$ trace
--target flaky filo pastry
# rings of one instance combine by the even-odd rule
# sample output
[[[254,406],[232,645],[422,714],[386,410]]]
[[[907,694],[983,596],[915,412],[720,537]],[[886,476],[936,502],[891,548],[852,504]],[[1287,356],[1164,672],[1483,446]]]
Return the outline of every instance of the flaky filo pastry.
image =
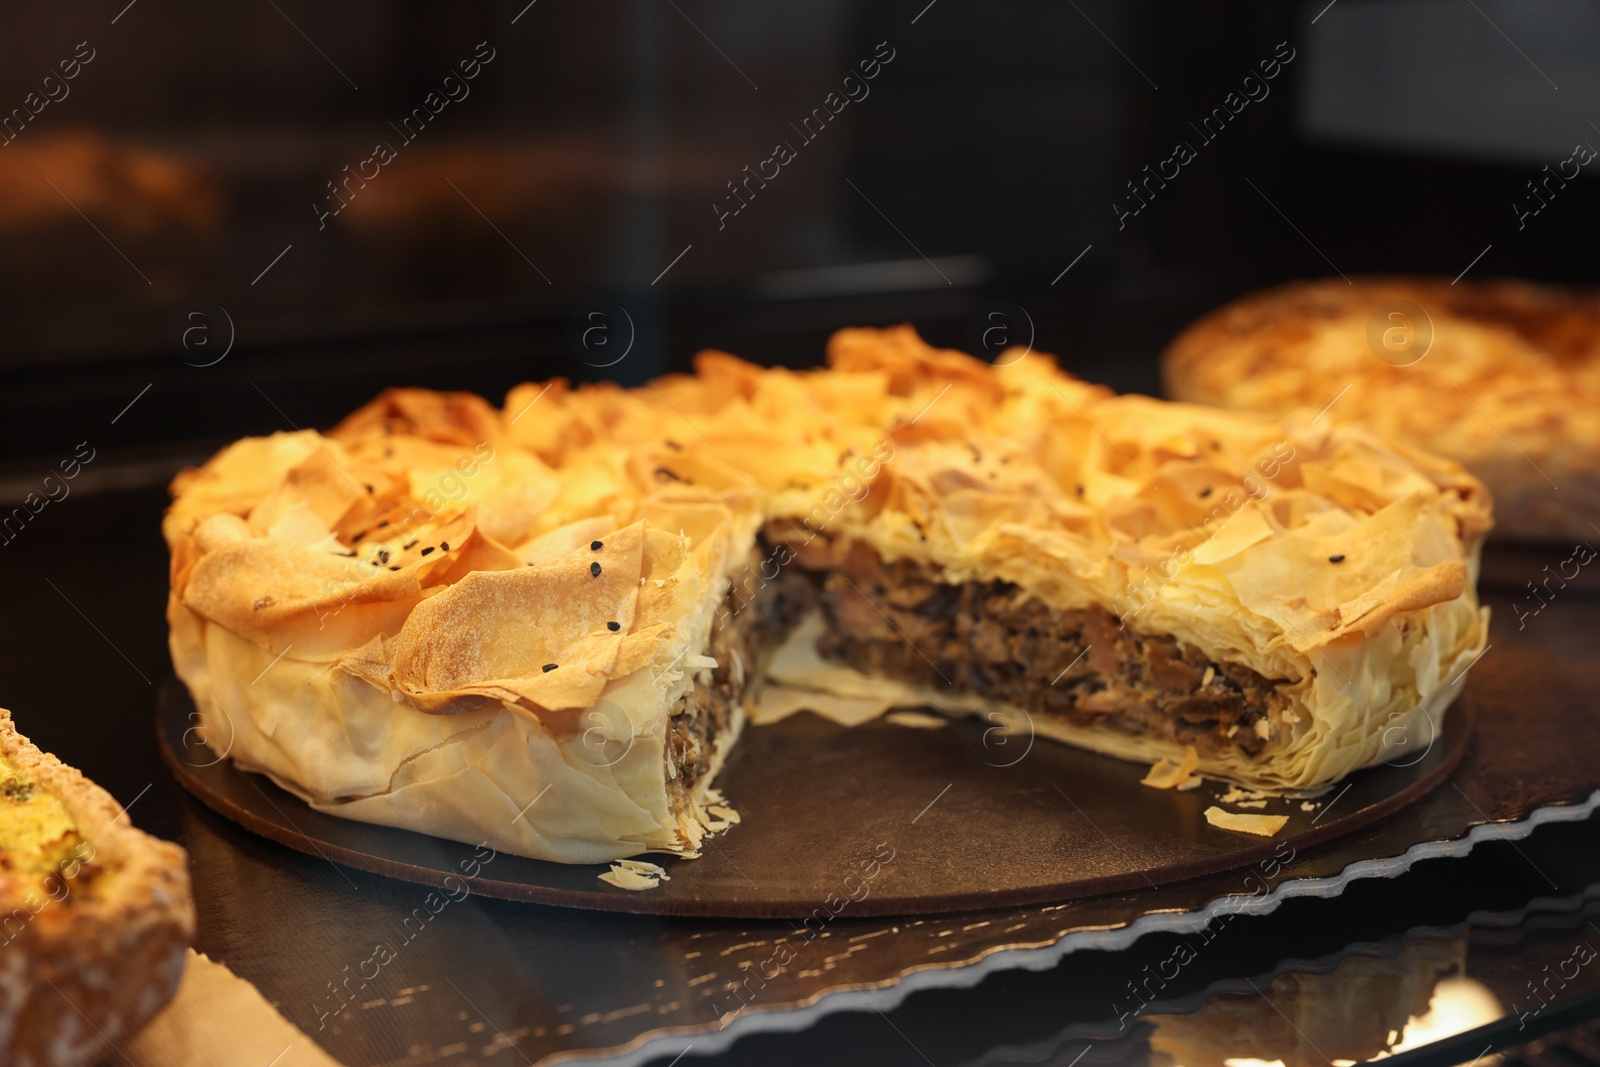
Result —
[[[176,666],[205,718],[208,743],[329,812],[559,861],[592,862],[656,850],[692,853],[715,816],[712,781],[768,665],[784,684],[961,712],[1025,711],[1039,734],[1129,759],[1152,760],[1199,748],[1201,773],[1262,788],[1311,788],[1386,758],[1385,733],[1438,720],[1487,634],[1473,584],[1491,509],[1483,486],[1455,464],[1324,419],[1304,425],[1114,394],[1065,375],[1048,356],[1011,351],[993,366],[927,345],[903,328],[841,331],[829,342],[827,370],[762,369],[719,352],[702,353],[693,375],[667,377],[638,390],[555,382],[513,388],[500,412],[473,396],[393,389],[331,431],[242,440],[177,479],[164,530],[172,552],[171,641]],[[889,634],[934,669],[929,675],[793,647],[820,628]],[[979,601],[1035,620],[997,632]],[[723,694],[715,731],[694,732],[711,692]]]

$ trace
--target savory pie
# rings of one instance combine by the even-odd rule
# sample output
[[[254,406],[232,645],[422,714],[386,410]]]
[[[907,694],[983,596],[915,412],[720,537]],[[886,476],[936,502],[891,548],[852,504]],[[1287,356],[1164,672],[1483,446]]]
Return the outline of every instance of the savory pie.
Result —
[[[791,688],[964,714],[1028,715],[1037,734],[1141,762],[1198,752],[1200,774],[1261,788],[1310,789],[1385,758],[1395,731],[1438,720],[1486,637],[1473,583],[1491,512],[1482,485],[1453,462],[1330,421],[1310,426],[1114,394],[1065,375],[1048,356],[1011,353],[997,366],[931,347],[903,328],[841,331],[830,341],[826,370],[763,369],[718,352],[701,353],[693,375],[671,376],[639,389],[555,382],[514,388],[499,411],[475,396],[392,389],[333,429],[242,440],[177,479],[164,531],[172,552],[170,616],[173,659],[206,722],[206,739],[247,769],[264,772],[320,810],[553,860],[596,863],[653,850],[693,854],[706,830],[732,817],[711,785],[768,674]]]
[[[76,771],[37,749],[15,731],[9,712],[0,708],[0,944],[0,1061],[18,1067],[79,1067],[102,1062],[123,1038],[134,1033],[172,999],[181,978],[195,923],[184,850],[132,828],[115,799]]]
[[[1202,318],[1172,342],[1163,360],[1167,393],[1177,400],[1278,415],[1297,409],[1329,410],[1328,417],[1361,423],[1383,435],[1457,459],[1487,484],[1497,504],[1497,534],[1525,540],[1591,538],[1600,523],[1600,293],[1506,281],[1474,282],[1423,278],[1355,278],[1303,282],[1249,295]]]

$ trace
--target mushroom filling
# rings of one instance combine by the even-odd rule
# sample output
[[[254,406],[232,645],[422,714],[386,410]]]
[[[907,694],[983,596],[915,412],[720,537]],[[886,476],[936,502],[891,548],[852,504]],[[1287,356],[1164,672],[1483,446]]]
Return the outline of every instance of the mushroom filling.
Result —
[[[769,523],[761,536],[766,547],[789,545],[795,561],[787,568],[804,577],[827,623],[816,647],[821,656],[865,672],[935,689],[953,688],[1019,706],[1034,715],[1084,725],[1098,724],[1133,735],[1163,739],[1211,751],[1234,748],[1256,756],[1280,728],[1292,700],[1279,688],[1285,680],[1268,678],[1239,663],[1218,662],[1172,636],[1135,631],[1100,607],[1057,611],[1014,584],[1002,581],[948,583],[936,567],[909,560],[886,563],[869,545],[826,537],[791,523]]]
[[[747,696],[753,696],[760,679],[764,655],[777,647],[816,597],[808,579],[792,573],[771,581],[760,580],[764,558],[758,547],[752,549],[744,568],[735,572],[731,586],[713,622],[707,654],[718,664],[709,671],[709,684],[695,684],[684,696],[672,715],[666,748],[669,788],[678,807],[684,807],[700,779],[709,772],[719,740],[731,726],[735,709]]]

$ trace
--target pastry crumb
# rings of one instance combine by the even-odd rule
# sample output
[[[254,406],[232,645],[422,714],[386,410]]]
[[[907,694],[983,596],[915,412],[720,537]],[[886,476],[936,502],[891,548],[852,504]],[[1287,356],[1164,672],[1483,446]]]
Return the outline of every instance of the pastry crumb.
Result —
[[[1246,789],[1233,784],[1223,795],[1218,798],[1219,804],[1240,805],[1246,801],[1263,801],[1271,798],[1271,794],[1260,791]]]
[[[741,821],[740,815],[726,800],[722,793],[714,788],[708,788],[705,793],[699,813],[700,822],[709,833],[719,833]]]
[[[670,875],[659,865],[646,861],[626,859],[614,862],[608,871],[598,876],[600,880],[621,889],[636,891],[648,890],[658,887],[661,881],[670,880]]]
[[[1187,745],[1181,762],[1175,763],[1166,759],[1158,760],[1140,783],[1158,789],[1195,788],[1187,784],[1191,781],[1198,783],[1199,779],[1194,774],[1199,762],[1198,752],[1193,745]]]
[[[1257,815],[1229,812],[1214,805],[1206,809],[1204,813],[1207,822],[1220,829],[1246,833],[1266,837],[1274,837],[1286,824],[1289,817],[1278,815]]]

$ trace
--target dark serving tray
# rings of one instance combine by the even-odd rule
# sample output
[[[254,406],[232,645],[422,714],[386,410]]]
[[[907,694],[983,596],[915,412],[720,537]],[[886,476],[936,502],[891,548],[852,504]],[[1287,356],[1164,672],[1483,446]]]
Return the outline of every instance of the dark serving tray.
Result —
[[[1012,970],[1047,971],[1078,952],[1120,953],[1151,938],[1238,941],[1229,919],[1349,894],[1376,879],[1394,879],[1422,860],[1463,855],[1490,841],[1522,862],[1520,841],[1543,824],[1584,820],[1600,806],[1600,702],[1595,695],[1600,603],[1577,596],[1560,598],[1523,630],[1500,602],[1490,648],[1464,683],[1475,717],[1473,736],[1443,784],[1414,802],[1336,840],[1299,847],[1241,869],[1075,900],[903,918],[872,918],[849,905],[828,921],[669,918],[545,907],[473,897],[451,901],[412,942],[398,924],[435,891],[345,868],[316,855],[279,848],[196,805],[182,835],[198,867],[254,882],[268,875],[306,889],[260,901],[209,898],[210,921],[226,929],[292,930],[291,942],[356,967],[383,940],[400,955],[363,1000],[328,993],[329,974],[310,974],[287,944],[267,953],[236,946],[230,957],[324,1047],[352,1065],[411,1063],[470,1044],[467,1056],[493,1062],[507,1044],[540,1065],[606,1052],[622,1061],[715,1052],[744,1033],[805,1028],[839,1011],[887,1011],[918,990],[968,988]],[[926,811],[948,776],[923,795],[895,799],[894,867],[907,869],[926,843],[960,834],[954,824],[984,818],[980,787],[992,769],[965,766],[966,803],[952,804],[958,785]],[[1577,892],[1591,880],[1582,850],[1558,849],[1527,861],[1529,882],[1552,897]],[[954,732],[933,735],[886,726],[908,764],[967,752]],[[1071,808],[1095,797],[1085,782],[1059,777],[1056,819],[1086,824]],[[951,867],[988,871],[997,849],[968,837],[970,852]],[[755,797],[738,799],[746,820],[723,840],[730,849],[760,823]],[[794,727],[824,751],[832,730],[801,722]],[[880,768],[849,764],[846,775],[861,789]],[[1060,754],[1041,742],[1012,771]],[[1331,820],[1355,794],[1323,798]],[[816,863],[856,858],[839,852],[812,852]],[[729,790],[736,796],[743,771],[732,766]],[[1136,844],[1102,826],[1125,849]],[[762,756],[758,730],[748,756]],[[767,871],[743,869],[759,885]],[[1144,790],[1165,804],[1180,798]]]
[[[1470,701],[1457,701],[1437,731],[1411,737],[1396,729],[1391,763],[1359,773],[1313,802],[1271,798],[1259,809],[1219,803],[1227,787],[1210,782],[1190,791],[1158,790],[1139,784],[1149,768],[1019,734],[999,745],[992,726],[965,719],[937,729],[900,727],[881,720],[847,729],[805,713],[746,732],[717,783],[744,821],[707,840],[697,861],[658,856],[671,878],[648,892],[622,890],[597,880],[608,865],[565,865],[503,854],[487,865],[473,846],[340,818],[313,809],[262,775],[242,771],[198,741],[196,712],[183,685],[171,681],[160,694],[162,754],[181,783],[215,811],[282,844],[360,869],[433,886],[469,885],[475,894],[611,911],[705,916],[805,918],[829,901],[829,915],[847,907],[852,915],[924,914],[1066,900],[1152,887],[1258,864],[1275,872],[1276,860],[1360,829],[1418,799],[1440,783],[1465,755],[1471,732]],[[1249,814],[1280,814],[1290,821],[1270,839],[1212,827],[1202,813],[1214,804]]]

